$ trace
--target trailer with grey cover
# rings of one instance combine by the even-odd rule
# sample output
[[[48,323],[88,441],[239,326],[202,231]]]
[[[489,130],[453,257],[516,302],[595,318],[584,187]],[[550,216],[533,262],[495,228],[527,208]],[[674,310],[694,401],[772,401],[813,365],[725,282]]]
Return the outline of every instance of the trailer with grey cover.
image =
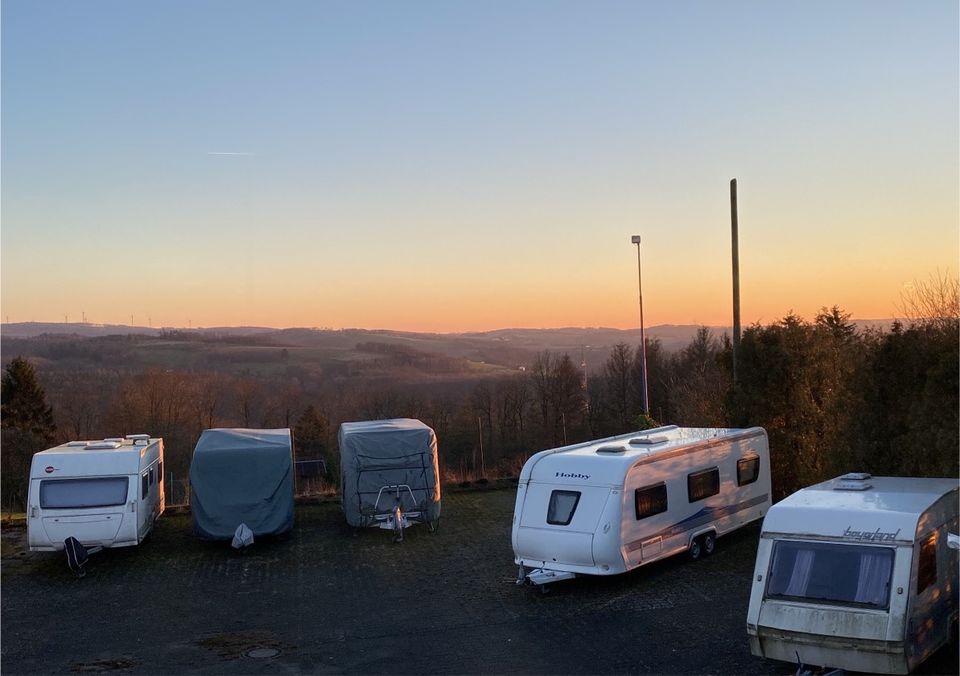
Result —
[[[398,540],[402,539],[403,530],[414,523],[425,523],[434,531],[439,523],[441,507],[441,494],[436,433],[419,420],[407,419],[382,420],[342,423],[338,436],[341,460],[342,507],[348,524],[355,527],[378,527],[394,531]]]
[[[191,506],[194,534],[205,540],[233,540],[234,547],[239,548],[252,544],[254,537],[283,534],[293,528],[294,514],[293,458],[292,436],[289,429],[221,429],[205,429],[196,445],[190,468]]]

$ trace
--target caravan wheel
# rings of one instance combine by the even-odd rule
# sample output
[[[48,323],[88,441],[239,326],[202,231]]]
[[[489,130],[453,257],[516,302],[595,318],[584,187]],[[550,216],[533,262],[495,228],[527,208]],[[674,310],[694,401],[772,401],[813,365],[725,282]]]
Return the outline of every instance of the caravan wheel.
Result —
[[[697,537],[690,544],[688,551],[688,555],[690,559],[696,561],[701,557],[702,551],[701,542],[701,538]]]
[[[708,556],[712,554],[716,549],[716,539],[714,533],[708,533],[703,536],[703,553]]]

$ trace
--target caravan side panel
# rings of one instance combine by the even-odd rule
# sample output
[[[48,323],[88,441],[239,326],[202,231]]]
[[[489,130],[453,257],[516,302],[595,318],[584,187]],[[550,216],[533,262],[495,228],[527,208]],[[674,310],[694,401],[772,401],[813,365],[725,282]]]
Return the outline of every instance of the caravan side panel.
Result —
[[[687,550],[694,539],[707,531],[720,536],[763,517],[771,505],[769,454],[765,432],[748,438],[706,444],[659,459],[638,463],[628,474],[624,495],[621,540],[623,544],[622,555],[628,569]],[[689,479],[709,474],[716,471],[719,492],[706,498],[691,500]],[[666,510],[647,516],[641,516],[637,503],[656,491],[659,485],[666,494]]]

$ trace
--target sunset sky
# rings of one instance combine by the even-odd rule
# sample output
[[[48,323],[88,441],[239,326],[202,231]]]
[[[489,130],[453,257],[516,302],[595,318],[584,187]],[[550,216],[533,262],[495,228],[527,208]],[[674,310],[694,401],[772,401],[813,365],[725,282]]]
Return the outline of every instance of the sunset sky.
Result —
[[[958,268],[960,202],[957,1],[913,2],[557,2],[389,2],[91,1],[4,0],[2,7],[2,308],[3,321],[80,321],[166,326],[258,325],[385,328],[430,331],[569,326],[635,327],[637,320],[637,267],[631,234],[642,235],[645,324],[730,324],[729,179],[739,182],[743,322],[771,322],[792,309],[806,317],[836,303],[858,318],[892,317],[904,284]]]

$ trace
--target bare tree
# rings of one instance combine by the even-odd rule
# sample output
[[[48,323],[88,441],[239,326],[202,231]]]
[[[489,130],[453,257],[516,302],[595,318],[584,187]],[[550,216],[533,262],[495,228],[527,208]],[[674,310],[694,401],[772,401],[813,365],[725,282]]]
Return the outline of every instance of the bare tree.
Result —
[[[946,271],[941,273],[938,269],[935,273],[931,273],[927,281],[914,280],[901,291],[898,309],[906,319],[915,324],[946,328],[955,324],[960,318],[960,279]]]

